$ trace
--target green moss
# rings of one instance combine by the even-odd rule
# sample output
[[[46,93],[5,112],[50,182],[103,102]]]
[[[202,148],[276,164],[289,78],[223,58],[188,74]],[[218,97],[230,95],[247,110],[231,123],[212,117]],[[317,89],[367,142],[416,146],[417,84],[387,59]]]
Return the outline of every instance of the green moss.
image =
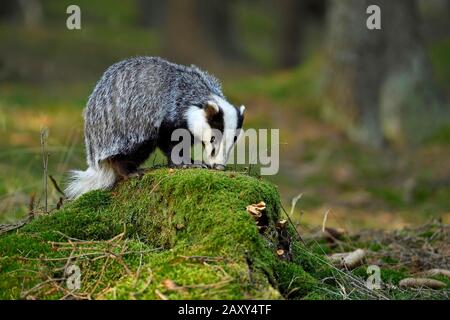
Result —
[[[275,274],[277,279],[278,279],[280,290],[286,297],[291,298],[300,298],[305,297],[309,293],[313,291],[314,287],[318,284],[317,280],[307,273],[298,265],[290,263],[280,263],[276,265]]]
[[[384,283],[388,283],[396,285],[403,279],[408,277],[411,275],[405,270],[396,270],[392,269],[382,268],[381,271],[381,279]]]
[[[0,298],[10,299],[28,296],[47,299],[60,298],[66,294],[64,269],[67,264],[75,264],[81,268],[82,286],[76,293],[78,297],[159,299],[165,296],[171,299],[262,299],[282,298],[282,296],[299,298],[308,294],[314,287],[316,280],[302,269],[300,252],[294,251],[294,263],[282,262],[276,257],[275,222],[279,219],[280,205],[277,189],[271,184],[241,173],[203,170],[176,170],[170,174],[167,169],[157,169],[150,172],[140,179],[135,179],[119,184],[112,192],[100,191],[91,192],[68,204],[61,210],[36,219],[18,231],[0,237]],[[246,205],[266,201],[269,227],[264,235],[260,235],[254,221],[246,211]],[[47,279],[57,279],[46,284]]]

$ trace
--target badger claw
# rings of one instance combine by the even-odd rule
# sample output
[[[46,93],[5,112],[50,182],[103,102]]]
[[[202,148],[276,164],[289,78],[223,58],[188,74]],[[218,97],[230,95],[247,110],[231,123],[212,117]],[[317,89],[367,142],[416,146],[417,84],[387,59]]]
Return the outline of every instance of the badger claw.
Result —
[[[213,169],[221,171],[224,171],[225,170],[225,166],[221,164],[215,164],[213,167]]]
[[[191,164],[184,164],[180,167],[184,169],[195,168],[206,168],[208,167],[204,164],[200,164],[195,163]]]
[[[124,181],[125,180],[136,178],[140,178],[144,176],[146,172],[146,170],[144,169],[138,169],[138,170],[129,174],[124,177]]]

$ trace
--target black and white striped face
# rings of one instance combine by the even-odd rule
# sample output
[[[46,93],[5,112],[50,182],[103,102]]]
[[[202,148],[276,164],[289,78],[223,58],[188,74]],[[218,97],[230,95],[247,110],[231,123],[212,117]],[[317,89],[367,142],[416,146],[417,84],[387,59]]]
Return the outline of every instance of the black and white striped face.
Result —
[[[217,96],[212,96],[210,100],[206,102],[203,107],[191,107],[187,113],[187,120],[188,128],[196,140],[201,141],[204,147],[204,155],[203,159],[205,163],[212,168],[220,169],[224,169],[233,146],[237,140],[241,130],[243,122],[243,118],[245,107],[236,108],[222,98]]]

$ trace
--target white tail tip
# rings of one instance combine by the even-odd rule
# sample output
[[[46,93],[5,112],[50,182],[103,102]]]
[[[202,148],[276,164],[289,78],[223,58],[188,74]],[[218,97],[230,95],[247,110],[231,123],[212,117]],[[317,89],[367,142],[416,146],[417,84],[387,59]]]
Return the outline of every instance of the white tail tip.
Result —
[[[86,171],[71,171],[68,184],[65,190],[66,197],[71,199],[75,199],[83,194],[93,190],[105,190],[111,188],[114,184],[116,180],[116,176],[112,168],[105,166],[101,166],[98,168],[93,168],[89,167]]]

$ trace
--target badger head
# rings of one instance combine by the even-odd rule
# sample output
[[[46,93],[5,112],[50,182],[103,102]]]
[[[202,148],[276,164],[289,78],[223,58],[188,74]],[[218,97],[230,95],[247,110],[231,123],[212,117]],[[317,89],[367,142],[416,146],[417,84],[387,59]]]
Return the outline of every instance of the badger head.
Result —
[[[187,114],[187,122],[188,128],[196,141],[201,141],[204,147],[203,162],[211,168],[222,170],[224,169],[231,151],[241,132],[244,116],[245,107],[236,108],[224,99],[214,95],[202,105],[196,109],[190,109]]]

